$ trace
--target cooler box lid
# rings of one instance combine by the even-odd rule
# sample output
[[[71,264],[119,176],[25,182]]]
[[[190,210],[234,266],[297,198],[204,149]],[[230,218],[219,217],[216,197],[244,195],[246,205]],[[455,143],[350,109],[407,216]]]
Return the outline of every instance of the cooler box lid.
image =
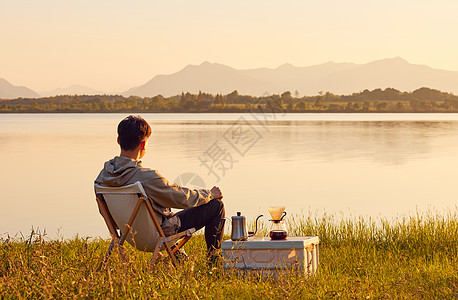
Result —
[[[227,240],[222,242],[221,248],[224,250],[255,249],[303,249],[307,247],[312,244],[318,244],[319,240],[318,236],[310,236],[300,237],[297,236],[293,237],[289,237],[284,240],[271,240],[270,238],[264,237],[259,238],[259,237],[250,238],[246,241],[237,241]]]

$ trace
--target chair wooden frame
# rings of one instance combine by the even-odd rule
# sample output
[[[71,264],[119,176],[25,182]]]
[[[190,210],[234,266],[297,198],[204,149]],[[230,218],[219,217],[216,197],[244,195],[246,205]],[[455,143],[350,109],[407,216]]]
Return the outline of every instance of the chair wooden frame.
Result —
[[[96,195],[96,199],[100,213],[104,219],[112,238],[109,248],[103,259],[102,264],[106,263],[115,245],[122,259],[126,261],[123,245],[129,233],[141,207],[141,205],[145,205],[149,215],[154,223],[155,229],[159,232],[160,239],[154,250],[150,263],[153,265],[157,258],[162,255],[160,251],[163,245],[173,264],[176,266],[178,262],[175,254],[192,236],[195,231],[195,227],[174,235],[166,237],[156,217],[151,204],[140,182],[138,181],[133,184],[121,187],[106,187],[96,184],[94,186]],[[120,230],[121,236],[118,232],[118,227],[114,219],[111,214],[104,197],[107,194],[133,194],[132,189],[133,187],[137,189],[138,200],[134,208],[127,224],[125,224],[124,230]]]

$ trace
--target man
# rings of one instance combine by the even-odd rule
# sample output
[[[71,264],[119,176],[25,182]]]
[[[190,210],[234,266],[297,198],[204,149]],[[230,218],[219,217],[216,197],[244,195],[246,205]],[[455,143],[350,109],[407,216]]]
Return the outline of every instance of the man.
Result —
[[[189,189],[175,184],[171,185],[158,171],[142,167],[140,159],[145,155],[149,138],[152,132],[148,123],[139,116],[128,116],[118,124],[118,143],[121,149],[120,155],[106,162],[95,182],[101,185],[114,187],[128,185],[140,180],[149,198],[164,232],[168,236],[195,227],[197,231],[205,226],[205,238],[207,246],[207,257],[213,261],[217,259],[223,235],[224,221],[225,213],[221,190],[215,186],[211,190],[203,189]],[[175,214],[171,213],[170,208],[184,209]]]

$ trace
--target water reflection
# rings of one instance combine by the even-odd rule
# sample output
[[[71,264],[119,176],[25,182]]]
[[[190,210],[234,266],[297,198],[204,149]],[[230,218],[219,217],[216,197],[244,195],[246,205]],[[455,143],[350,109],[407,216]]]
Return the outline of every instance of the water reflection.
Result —
[[[427,156],[436,141],[456,134],[458,122],[452,121],[349,121],[281,121],[271,122],[267,128],[260,125],[255,121],[249,121],[262,137],[250,151],[248,155],[263,156],[270,156],[275,155],[278,160],[285,161],[312,160],[316,162],[350,159],[366,160],[382,164],[392,164],[397,165],[404,164],[407,160],[420,159]],[[219,141],[231,126],[234,121],[198,121],[178,122],[173,124],[153,121],[155,146],[161,152],[173,148],[186,157],[191,158],[202,153],[205,149],[202,145],[208,146],[211,142]]]
[[[244,155],[240,155],[223,137],[241,116],[237,115],[222,115],[220,121],[213,115],[193,115],[184,121],[180,116],[149,115],[144,116],[152,125],[153,133],[143,165],[158,170],[171,180],[183,173],[192,172],[199,174],[209,186],[216,184],[221,186],[225,195],[228,217],[241,209],[248,217],[267,213],[266,209],[269,205],[284,204],[289,212],[312,211],[342,212],[350,211],[355,214],[381,215],[387,217],[430,206],[440,209],[457,205],[454,176],[458,167],[458,120],[443,119],[433,120],[342,120],[345,116],[336,116],[336,120],[303,120],[304,116],[292,115],[264,126],[248,115],[242,116],[261,137]],[[116,139],[116,126],[125,114],[95,115],[0,115],[0,154],[2,158],[0,232],[14,234],[20,231],[26,234],[32,226],[46,228],[51,235],[55,235],[58,228],[66,238],[76,234],[94,236],[108,236],[103,221],[98,214],[94,199],[92,183],[105,161],[118,154]],[[218,182],[202,165],[198,158],[215,142],[234,156],[235,163]]]

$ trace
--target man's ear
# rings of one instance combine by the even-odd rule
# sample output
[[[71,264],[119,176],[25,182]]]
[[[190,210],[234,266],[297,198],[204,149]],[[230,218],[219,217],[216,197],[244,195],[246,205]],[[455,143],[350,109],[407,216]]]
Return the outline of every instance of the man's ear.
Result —
[[[146,141],[142,141],[140,145],[140,149],[142,150],[146,150]]]
[[[117,141],[118,145],[120,145],[119,137],[118,136]]]

